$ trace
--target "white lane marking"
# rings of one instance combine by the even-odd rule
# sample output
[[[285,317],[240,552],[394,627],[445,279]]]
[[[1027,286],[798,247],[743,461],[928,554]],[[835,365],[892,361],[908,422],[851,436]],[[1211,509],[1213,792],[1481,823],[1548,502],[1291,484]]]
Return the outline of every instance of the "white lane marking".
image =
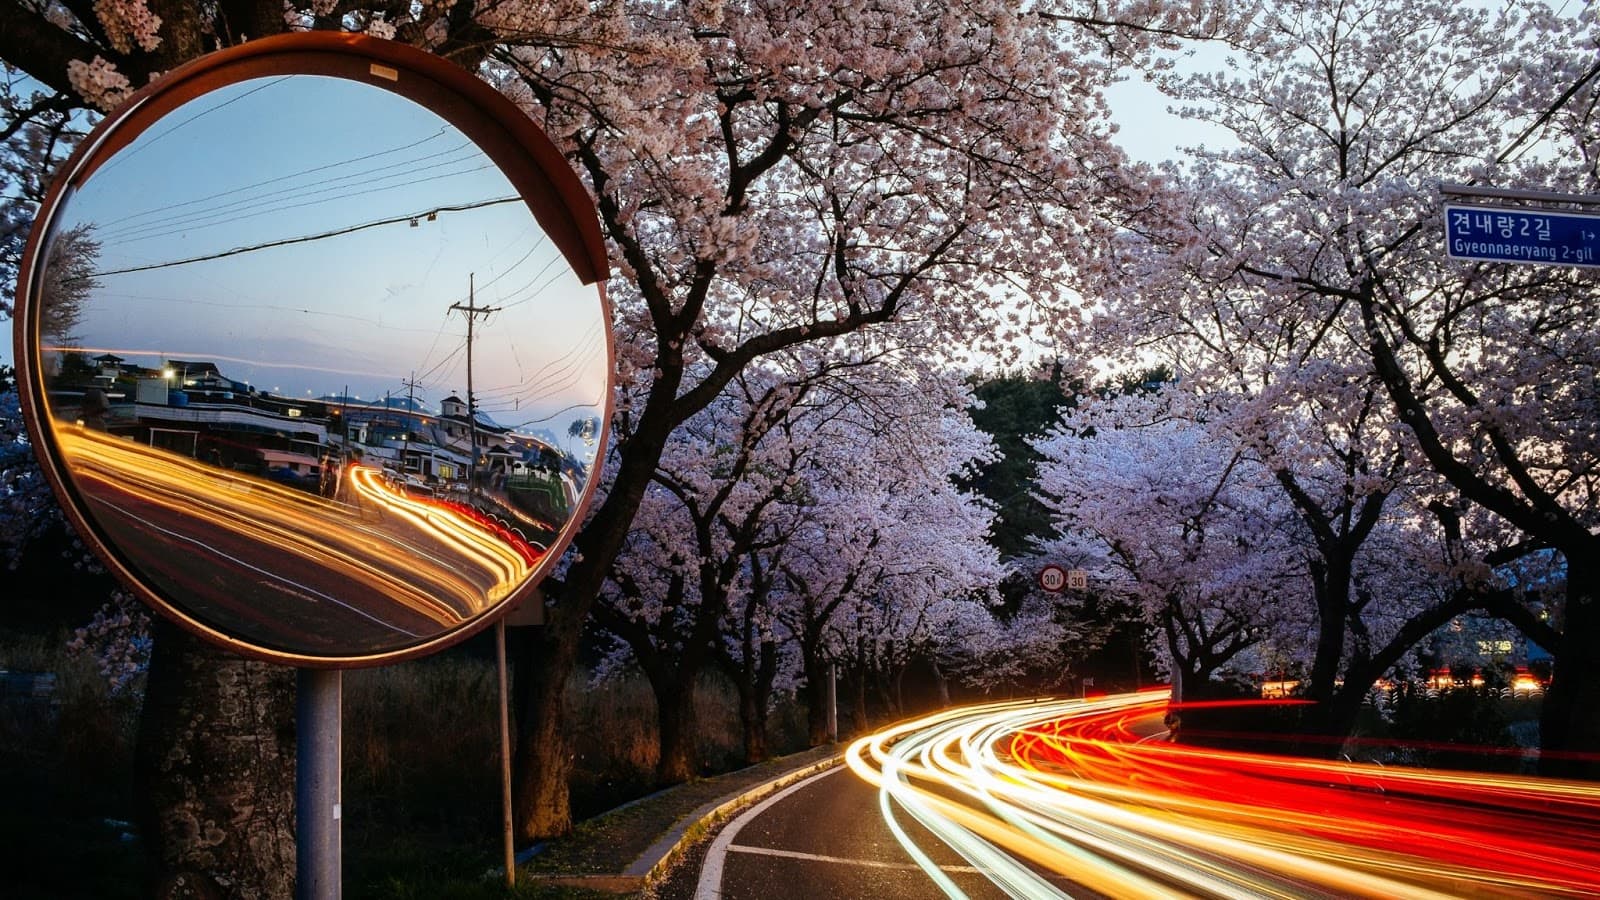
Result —
[[[819,779],[843,770],[844,766],[834,766],[813,777],[804,779],[774,794],[747,810],[725,826],[714,840],[703,863],[695,894],[695,900],[718,900],[722,896],[721,885],[727,853],[739,831],[750,821],[787,796]]]
[[[754,847],[739,845],[729,847],[729,852],[777,857],[872,868],[917,871],[922,871],[922,867],[914,863],[899,863],[883,861],[855,859],[768,848]],[[984,874],[984,870],[971,866],[945,865],[937,867],[943,871],[959,873]]]

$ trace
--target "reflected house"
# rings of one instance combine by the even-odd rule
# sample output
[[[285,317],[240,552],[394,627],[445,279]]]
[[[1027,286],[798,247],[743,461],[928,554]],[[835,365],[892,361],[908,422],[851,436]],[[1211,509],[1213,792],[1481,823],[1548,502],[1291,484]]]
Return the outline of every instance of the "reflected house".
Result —
[[[349,397],[325,397],[335,419],[329,431],[331,441],[347,450],[360,447],[366,460],[430,485],[447,486],[465,481],[470,464],[465,437],[455,438],[439,424],[440,416],[422,409],[405,398],[386,398],[371,402]]]
[[[103,392],[110,405],[104,419],[105,431],[157,448],[226,468],[271,477],[314,490],[320,469],[319,456],[328,438],[328,410],[324,404],[277,397],[224,377],[214,363],[172,360],[155,369],[132,365],[109,353],[95,358],[92,376],[62,374],[50,388],[52,414],[67,421],[80,420],[85,397],[95,388]]]
[[[340,440],[342,431],[349,431],[349,440],[367,446],[369,456],[376,447],[378,459],[393,460],[402,473],[413,473],[432,483],[464,486],[473,461],[474,435],[481,487],[500,485],[513,475],[537,469],[556,474],[564,467],[563,455],[556,447],[531,435],[517,433],[478,412],[475,427],[465,401],[452,394],[443,400],[437,414],[410,406],[404,398],[369,402],[344,398],[324,398],[342,424],[333,427],[333,439]],[[570,473],[581,480],[581,470]]]
[[[103,389],[114,387],[117,379],[123,372],[125,362],[123,358],[114,354],[108,353],[93,358],[96,368],[96,373],[94,377],[97,386]]]
[[[418,468],[425,476],[436,475],[437,469],[426,468],[447,461],[452,471],[446,481],[465,481],[474,456],[474,428],[465,402],[453,394],[442,400],[439,414],[435,417],[425,417],[419,420],[417,432],[421,440],[421,448],[412,447]],[[479,415],[476,424],[476,457],[484,460],[488,447],[497,439],[503,440],[509,430]]]

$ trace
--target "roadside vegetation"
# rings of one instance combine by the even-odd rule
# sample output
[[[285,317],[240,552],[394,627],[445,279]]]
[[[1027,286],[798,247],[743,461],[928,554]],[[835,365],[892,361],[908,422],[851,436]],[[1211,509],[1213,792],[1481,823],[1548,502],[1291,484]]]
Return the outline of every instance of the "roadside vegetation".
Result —
[[[359,898],[589,897],[610,895],[524,876],[515,892],[507,892],[498,871],[502,856],[496,686],[493,656],[476,642],[436,657],[382,668],[348,671],[344,677],[343,754],[345,896]],[[138,675],[114,692],[91,656],[70,651],[71,631],[38,634],[0,631],[0,669],[6,672],[0,704],[0,789],[8,808],[0,823],[8,898],[140,898],[149,896],[150,867],[140,844],[133,771],[143,679]],[[671,822],[659,816],[596,822],[599,814],[653,793],[657,747],[652,696],[643,679],[632,675],[593,685],[581,679],[569,690],[573,730],[575,847],[547,847],[560,858],[545,866],[535,856],[531,869],[618,872]],[[742,746],[736,696],[728,684],[708,676],[695,693],[701,719],[702,777],[740,766]],[[803,714],[790,704],[778,704],[769,729],[776,754],[804,748]]]
[[[677,818],[732,789],[724,773],[743,766],[737,692],[723,678],[708,675],[696,691],[703,770],[668,802],[628,805],[656,793],[657,742],[652,694],[640,675],[572,686],[574,835],[548,844],[520,870],[518,888],[508,893],[498,872],[502,851],[495,669],[481,640],[436,657],[377,669],[351,670],[344,677],[345,896],[359,898],[585,898],[617,895],[554,883],[551,876],[617,874]],[[7,693],[0,700],[0,786],[9,807],[0,824],[10,898],[136,898],[148,895],[149,864],[140,844],[133,775],[142,675],[114,691],[89,654],[70,652],[71,633],[31,634],[0,632],[0,669],[6,670]],[[1430,690],[1419,684],[1402,684],[1384,702],[1365,706],[1359,729],[1346,748],[1353,758],[1397,764],[1490,771],[1527,770],[1523,754],[1536,734],[1540,696],[1505,696],[1499,685]],[[776,705],[769,726],[774,755],[794,754],[806,748],[806,711],[791,698]],[[1279,713],[1214,723],[1257,749],[1272,749],[1271,730],[1292,734],[1293,720]],[[889,711],[874,708],[873,720],[882,721]]]

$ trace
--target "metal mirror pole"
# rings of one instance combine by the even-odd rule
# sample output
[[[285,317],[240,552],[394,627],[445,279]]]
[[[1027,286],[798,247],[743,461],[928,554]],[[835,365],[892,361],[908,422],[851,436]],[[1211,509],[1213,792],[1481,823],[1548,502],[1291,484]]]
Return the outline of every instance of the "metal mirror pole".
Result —
[[[302,668],[297,670],[296,720],[297,724],[296,815],[297,900],[339,900],[342,891],[341,786],[342,676],[341,671]]]

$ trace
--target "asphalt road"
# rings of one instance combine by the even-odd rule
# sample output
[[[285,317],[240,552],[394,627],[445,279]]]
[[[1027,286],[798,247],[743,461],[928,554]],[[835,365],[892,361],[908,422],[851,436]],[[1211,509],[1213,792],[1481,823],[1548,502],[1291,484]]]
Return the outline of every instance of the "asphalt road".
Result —
[[[853,900],[922,900],[947,896],[926,872],[916,865],[892,833],[880,810],[877,790],[841,766],[800,783],[739,815],[718,833],[699,868],[699,880],[693,891],[681,890],[681,898],[739,900]],[[961,857],[902,814],[898,819],[956,887],[975,900],[1007,896]]]

